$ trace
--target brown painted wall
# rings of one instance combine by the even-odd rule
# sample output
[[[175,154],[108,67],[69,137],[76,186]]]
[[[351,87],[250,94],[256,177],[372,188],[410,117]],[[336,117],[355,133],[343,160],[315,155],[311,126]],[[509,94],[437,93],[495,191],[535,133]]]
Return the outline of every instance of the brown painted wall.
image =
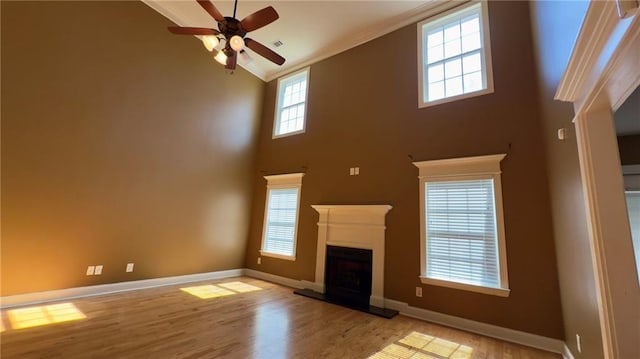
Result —
[[[554,101],[555,92],[566,67],[589,2],[549,1],[530,2],[540,93],[540,113],[544,128],[542,141],[546,155],[553,222],[563,314],[565,340],[575,358],[591,358],[595,359],[604,357],[601,336],[595,284],[585,211],[575,131],[572,121],[574,114],[571,104]],[[566,140],[560,141],[556,138],[558,128],[564,128],[568,131]],[[576,334],[581,336],[582,354],[577,351]]]
[[[495,93],[423,109],[417,109],[416,25],[411,25],[311,66],[306,134],[275,139],[271,139],[277,82],[271,81],[266,88],[256,170],[254,176],[254,194],[250,234],[246,258],[246,267],[291,278],[314,280],[318,214],[309,206],[313,204],[390,204],[394,207],[387,216],[385,272],[385,296],[418,307],[555,338],[563,338],[563,329],[540,123],[538,117],[537,94],[527,2],[490,2],[490,13]],[[490,154],[508,153],[502,165],[508,267],[511,295],[505,298],[434,286],[424,285],[424,298],[415,297],[415,287],[420,285],[418,169],[410,162],[426,160]],[[301,205],[296,262],[263,257],[261,266],[256,264],[261,241],[266,184],[262,175],[306,171],[302,184]],[[349,176],[349,167],[360,166],[360,176]]]
[[[620,160],[622,165],[635,165],[640,164],[640,135],[627,135],[625,136],[618,136],[617,139],[619,148]]]
[[[238,268],[243,266],[252,191],[251,173],[264,83],[242,70],[228,77],[195,38],[174,36],[165,29],[171,23],[141,2],[2,2],[2,295]],[[84,276],[87,265],[104,264],[103,276]],[[126,262],[136,262],[135,273],[125,274]]]

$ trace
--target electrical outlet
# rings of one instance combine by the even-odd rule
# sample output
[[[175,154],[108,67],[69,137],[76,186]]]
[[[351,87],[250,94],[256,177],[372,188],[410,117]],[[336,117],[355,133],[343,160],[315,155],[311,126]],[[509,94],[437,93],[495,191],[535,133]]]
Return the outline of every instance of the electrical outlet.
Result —
[[[95,266],[94,276],[95,275],[100,275],[102,274],[103,266],[104,265],[99,265]]]
[[[359,175],[359,167],[355,167],[354,173],[355,175]]]
[[[126,266],[126,272],[133,272],[134,270],[134,263],[128,263]]]
[[[581,339],[579,334],[576,334],[576,341],[577,349],[579,353],[582,353],[581,343]]]
[[[94,275],[95,267],[93,266],[88,266],[86,272],[86,274],[87,276]]]
[[[351,176],[355,175],[355,168],[350,168],[350,174]]]
[[[257,260],[257,264],[260,265],[261,263],[261,257],[258,257]]]
[[[416,287],[416,296],[418,297],[422,297],[422,288],[420,287]]]

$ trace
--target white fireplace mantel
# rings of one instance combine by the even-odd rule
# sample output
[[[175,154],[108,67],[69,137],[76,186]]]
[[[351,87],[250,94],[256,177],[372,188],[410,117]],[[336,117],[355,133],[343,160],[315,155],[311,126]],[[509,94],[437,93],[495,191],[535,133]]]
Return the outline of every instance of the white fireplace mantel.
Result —
[[[385,216],[393,206],[387,205],[311,205],[319,214],[315,282],[312,289],[324,293],[326,250],[327,245],[366,249],[372,249],[372,293],[369,304],[380,307],[384,307],[384,263],[385,241]]]

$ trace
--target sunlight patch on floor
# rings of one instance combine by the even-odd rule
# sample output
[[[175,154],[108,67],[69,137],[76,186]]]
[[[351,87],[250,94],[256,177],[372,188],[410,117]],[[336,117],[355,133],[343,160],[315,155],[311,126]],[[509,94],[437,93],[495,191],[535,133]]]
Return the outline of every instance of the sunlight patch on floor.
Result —
[[[8,310],[7,313],[12,329],[21,329],[58,323],[83,319],[87,317],[73,304],[71,303],[62,303],[58,304],[31,307]]]
[[[262,290],[261,289],[261,288],[241,282],[229,282],[227,283],[223,283],[217,285],[219,286],[236,292],[243,293]]]
[[[261,290],[261,288],[241,282],[238,281],[234,282],[220,283],[216,285],[205,285],[181,288],[179,289],[181,290],[202,299],[206,299],[222,297],[243,293]]]
[[[473,348],[451,341],[417,332],[413,332],[394,343],[391,344],[369,357],[371,359],[402,359],[406,358],[415,359],[439,359],[443,358],[454,359],[470,359],[472,356]]]

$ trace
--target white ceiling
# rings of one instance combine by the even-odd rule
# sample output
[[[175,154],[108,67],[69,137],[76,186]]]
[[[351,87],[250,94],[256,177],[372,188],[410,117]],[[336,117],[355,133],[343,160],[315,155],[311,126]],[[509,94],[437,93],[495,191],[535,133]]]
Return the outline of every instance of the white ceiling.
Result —
[[[282,75],[341,52],[409,24],[417,22],[431,14],[452,6],[454,0],[425,0],[421,1],[409,0],[387,1],[370,0],[342,1],[311,0],[295,1],[273,1],[269,0],[249,1],[239,0],[236,17],[240,20],[248,15],[269,5],[275,8],[281,18],[272,23],[246,35],[275,51],[286,59],[285,65],[280,66],[273,64],[250,50],[248,52],[252,60],[249,64],[239,59],[239,65],[265,81],[269,81]],[[217,28],[217,22],[194,0],[141,0],[179,26]],[[224,16],[233,16],[233,0],[213,0],[214,4]],[[277,48],[272,44],[279,39],[285,44]],[[203,56],[210,56],[206,51],[203,46]],[[212,58],[212,67],[217,65]],[[168,36],[181,36],[171,34],[167,31]]]

